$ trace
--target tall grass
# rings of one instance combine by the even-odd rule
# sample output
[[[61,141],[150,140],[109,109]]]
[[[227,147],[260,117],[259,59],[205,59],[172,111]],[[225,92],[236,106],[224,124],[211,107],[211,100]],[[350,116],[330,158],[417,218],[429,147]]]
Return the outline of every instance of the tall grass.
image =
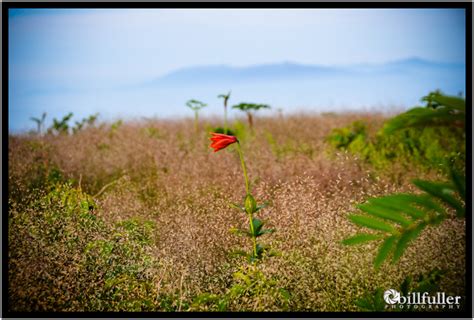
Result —
[[[207,132],[194,133],[191,121],[150,121],[128,122],[112,128],[108,125],[84,129],[73,135],[9,136],[9,282],[10,310],[95,310],[131,310],[181,311],[206,309],[195,298],[205,293],[224,295],[231,284],[243,258],[230,255],[232,251],[246,246],[245,239],[233,236],[229,231],[242,223],[241,217],[228,204],[239,202],[244,192],[237,151],[230,149],[222,150],[230,155],[216,158],[209,147]],[[376,248],[347,248],[340,241],[359,230],[345,218],[354,205],[369,197],[414,190],[409,181],[414,177],[436,179],[439,173],[433,171],[411,172],[404,165],[392,166],[384,172],[374,170],[370,164],[343,150],[332,153],[325,139],[333,129],[346,126],[358,120],[370,122],[376,130],[382,126],[383,116],[355,114],[341,116],[297,116],[281,118],[255,118],[254,135],[245,134],[246,127],[239,126],[239,135],[252,181],[254,197],[260,199],[271,199],[270,206],[261,212],[261,218],[278,231],[266,240],[281,255],[263,262],[261,270],[265,277],[261,288],[267,288],[268,281],[289,293],[283,302],[269,290],[253,296],[243,296],[227,305],[226,310],[282,310],[341,311],[358,310],[355,301],[365,292],[380,287],[387,288],[396,287],[407,274],[417,274],[437,268],[447,270],[440,287],[447,294],[464,296],[465,258],[465,221],[450,219],[426,232],[409,247],[397,266],[385,265],[375,272],[372,263]],[[210,126],[220,125],[217,120],[203,119]]]

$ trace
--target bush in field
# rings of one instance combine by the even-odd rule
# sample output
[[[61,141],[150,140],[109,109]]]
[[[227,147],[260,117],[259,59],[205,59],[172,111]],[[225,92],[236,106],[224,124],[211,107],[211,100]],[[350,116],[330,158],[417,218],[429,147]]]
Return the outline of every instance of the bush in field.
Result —
[[[361,139],[364,143],[367,139],[366,124],[361,121],[354,121],[350,126],[342,128],[337,128],[333,130],[327,139],[331,145],[338,149],[348,149],[353,142]]]
[[[152,223],[130,219],[109,225],[95,215],[97,205],[91,197],[69,183],[53,185],[50,192],[40,195],[24,210],[17,210],[14,203],[10,203],[9,231],[8,238],[10,247],[9,254],[9,295],[11,311],[139,311],[152,310],[156,303],[157,294],[153,277],[154,259],[151,255],[150,248],[154,240]]]
[[[440,104],[436,95],[433,92],[430,96],[430,105],[438,107],[421,107],[413,109],[393,119],[390,124],[379,130],[373,138],[368,135],[368,124],[357,121],[347,127],[334,129],[326,140],[334,147],[341,150],[346,150],[361,157],[377,169],[385,169],[391,164],[397,162],[412,166],[416,164],[424,168],[441,170],[447,172],[444,160],[449,159],[459,169],[465,161],[465,132],[463,127],[457,124],[457,120],[453,119],[455,125],[443,126],[444,121],[438,118],[445,112],[445,108],[438,109]],[[432,118],[432,125],[426,126],[416,123],[418,117]],[[447,118],[452,117],[447,114]]]
[[[277,310],[288,310],[291,297],[289,292],[283,288],[278,288],[276,280],[268,277],[254,265],[241,266],[239,270],[233,274],[234,283],[225,293],[221,295],[205,293],[200,295],[195,298],[191,306],[191,310],[206,311],[227,311],[231,310],[242,311],[270,311],[266,308],[270,305]]]

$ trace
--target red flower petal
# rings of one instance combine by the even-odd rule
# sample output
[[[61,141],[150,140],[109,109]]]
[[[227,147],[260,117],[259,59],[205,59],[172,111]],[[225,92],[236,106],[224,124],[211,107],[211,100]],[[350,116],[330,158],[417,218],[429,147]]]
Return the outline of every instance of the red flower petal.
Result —
[[[214,152],[216,152],[227,147],[227,146],[236,142],[238,142],[237,138],[234,136],[216,133],[211,133],[212,137],[211,136],[210,140],[213,141],[209,147],[214,148]]]

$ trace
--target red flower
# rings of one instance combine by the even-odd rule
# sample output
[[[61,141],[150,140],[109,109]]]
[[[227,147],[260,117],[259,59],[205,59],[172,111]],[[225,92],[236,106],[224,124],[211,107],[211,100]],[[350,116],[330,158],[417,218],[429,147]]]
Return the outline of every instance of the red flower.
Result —
[[[210,140],[213,141],[209,147],[214,148],[214,152],[216,152],[227,147],[229,145],[238,142],[237,138],[234,136],[216,133],[211,133],[212,137],[211,136]]]

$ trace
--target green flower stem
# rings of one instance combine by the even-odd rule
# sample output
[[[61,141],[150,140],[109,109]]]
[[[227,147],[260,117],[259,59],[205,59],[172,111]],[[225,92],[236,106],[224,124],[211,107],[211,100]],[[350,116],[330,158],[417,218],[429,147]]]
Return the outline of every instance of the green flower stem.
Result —
[[[253,214],[248,214],[249,218],[250,227],[252,235],[253,249],[255,259],[256,257],[257,259],[257,241],[255,235],[253,224]]]
[[[237,141],[237,149],[239,154],[242,167],[244,175],[246,188],[246,195],[248,195],[250,194],[249,187],[249,181],[248,177],[245,163],[242,152],[241,148],[240,143],[241,142]]]
[[[246,167],[241,148],[240,143],[241,142],[237,141],[237,149],[239,154],[242,167],[244,175],[246,190],[246,196],[250,195],[249,185],[249,181],[247,173]],[[257,243],[254,230],[253,221],[253,213],[247,213],[249,218],[250,229],[252,234],[252,238],[253,246],[254,257],[257,257]]]

